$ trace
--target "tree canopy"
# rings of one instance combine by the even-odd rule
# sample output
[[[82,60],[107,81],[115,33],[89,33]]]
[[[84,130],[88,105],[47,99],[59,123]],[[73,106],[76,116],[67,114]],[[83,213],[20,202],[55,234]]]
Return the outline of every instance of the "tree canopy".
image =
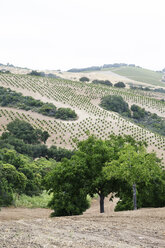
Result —
[[[24,141],[24,143],[29,144],[38,144],[42,142],[44,142],[44,144],[49,136],[49,135],[47,131],[43,131],[39,129],[34,129],[30,123],[17,119],[8,124],[7,127],[8,133],[2,135],[4,136],[11,135],[18,139],[20,139]]]
[[[118,82],[114,84],[114,87],[123,88],[125,88],[126,87],[124,83],[122,82]]]
[[[24,155],[18,153],[14,150],[10,150],[5,148],[6,149],[0,149],[0,206],[7,206],[13,204],[13,193],[17,193],[18,195],[23,194],[30,195],[28,196],[38,195],[42,192],[44,188],[42,184],[43,179],[49,171],[53,169],[56,164],[56,160],[48,160],[44,158],[34,161],[30,158]]]
[[[157,206],[165,205],[165,201],[161,194],[165,191],[164,187],[165,183],[164,177],[164,173],[157,158],[154,153],[147,153],[145,146],[142,142],[136,142],[132,137],[128,136],[121,137],[112,135],[109,140],[103,140],[99,139],[94,136],[90,136],[87,140],[82,141],[78,143],[78,149],[70,160],[66,159],[61,162],[51,173],[46,176],[45,181],[46,189],[53,193],[53,198],[50,204],[51,208],[54,209],[54,216],[65,215],[81,214],[88,206],[86,199],[88,193],[92,197],[96,194],[98,194],[100,198],[100,212],[104,212],[104,198],[111,193],[116,194],[121,198],[117,205],[116,210],[129,209],[133,209],[133,185],[136,185],[135,190],[137,194],[137,207],[140,207],[153,205],[152,200],[158,202]],[[159,194],[156,199],[155,194],[149,195],[149,194],[154,187]],[[161,189],[158,191],[158,182]]]
[[[100,106],[107,110],[110,110],[126,116],[131,116],[131,112],[130,112],[128,103],[124,101],[124,100],[121,96],[113,95],[110,95],[103,97],[101,100]]]
[[[98,80],[96,79],[91,82],[94,84],[100,84],[109,86],[113,86],[113,84],[108,80]]]
[[[79,80],[79,81],[84,82],[89,82],[90,81],[89,78],[85,77],[81,77]]]

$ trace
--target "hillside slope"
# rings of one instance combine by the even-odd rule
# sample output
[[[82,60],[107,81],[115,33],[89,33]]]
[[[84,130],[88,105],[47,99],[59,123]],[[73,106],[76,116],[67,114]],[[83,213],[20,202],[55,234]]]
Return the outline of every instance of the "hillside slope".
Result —
[[[145,69],[144,68],[125,66],[127,67],[123,67],[113,68],[109,70],[115,73],[133,80],[145,83],[156,86],[161,86],[165,87],[165,83],[162,82],[163,73],[161,72],[156,72],[151,70]]]
[[[110,134],[129,134],[138,140],[145,140],[148,144],[148,151],[156,151],[159,157],[164,158],[163,156],[165,148],[165,137],[162,137],[132,123],[128,120],[123,118],[116,113],[107,111],[99,107],[101,97],[107,95],[121,95],[130,105],[134,103],[145,108],[147,110],[156,113],[160,116],[165,117],[165,103],[156,99],[157,98],[165,98],[165,95],[157,93],[140,91],[132,91],[128,89],[122,89],[99,85],[87,84],[75,81],[60,79],[53,79],[23,75],[9,74],[4,74],[0,73],[0,86],[6,87],[21,93],[24,95],[32,96],[45,102],[52,102],[58,107],[70,107],[75,110],[79,118],[75,121],[64,121],[55,119],[51,117],[47,117],[40,114],[29,111],[25,111],[18,109],[14,109],[3,107],[0,108],[0,117],[1,133],[5,130],[7,123],[16,118],[22,119],[30,122],[33,126],[49,132],[51,136],[47,142],[47,146],[54,145],[72,149],[76,148],[76,140],[81,140],[87,138],[87,132],[94,134],[98,137],[104,139],[108,138]]]

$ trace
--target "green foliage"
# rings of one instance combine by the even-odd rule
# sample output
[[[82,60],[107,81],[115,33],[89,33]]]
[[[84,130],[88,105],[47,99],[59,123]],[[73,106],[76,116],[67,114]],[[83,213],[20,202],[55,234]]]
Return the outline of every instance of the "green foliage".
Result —
[[[54,211],[53,216],[58,216],[73,215],[82,214],[84,210],[86,210],[89,206],[89,204],[87,200],[87,194],[85,188],[85,184],[86,184],[84,176],[84,164],[75,157],[74,159],[68,160],[66,159],[62,161],[63,162],[57,164],[53,171],[52,171],[45,177],[45,181],[46,189],[53,193],[53,197],[51,201],[50,200],[49,205]]]
[[[17,119],[11,122],[7,125],[7,129],[9,132],[10,133],[5,135],[8,135],[13,136],[13,137],[18,139],[23,140],[24,143],[29,144],[38,144],[42,141],[46,142],[46,141],[49,136],[48,132],[44,131],[43,133],[42,130],[38,129],[34,129],[31,125],[30,123]],[[4,137],[5,134],[4,133],[2,137]]]
[[[17,171],[15,167],[12,165],[3,163],[0,161],[0,201],[0,206],[10,205],[12,202],[13,201],[13,197],[12,193],[15,192],[19,193],[19,194],[23,192],[26,186],[27,179],[25,175],[22,173]]]
[[[134,105],[131,106],[131,111],[133,112],[133,116],[131,116],[135,119],[140,119],[144,117],[146,113],[145,109],[143,107],[143,109],[138,106],[134,104]]]
[[[101,99],[101,101],[100,106],[106,109],[106,110],[110,110],[116,112],[117,112],[125,116],[130,116],[131,114],[129,108],[128,103],[125,102],[121,96],[111,95],[107,96],[106,96]]]
[[[72,110],[69,108],[61,108],[57,109],[55,105],[51,103],[43,103],[42,101],[38,100],[35,99],[29,96],[24,96],[20,93],[15,92],[8,88],[0,87],[0,106],[5,106],[17,108],[22,109],[27,111],[30,110],[40,113],[47,116],[51,116],[56,118],[59,119],[69,120],[70,119],[76,119],[77,117],[77,115],[74,110]]]
[[[34,158],[43,156],[43,157],[47,155],[48,151],[48,149],[45,145],[41,144],[41,141],[45,143],[49,135],[47,131],[43,131],[39,129],[35,129],[27,122],[16,119],[8,124],[7,127],[7,131],[9,132],[4,132],[0,138],[0,148],[5,148],[14,149],[18,152],[22,154],[25,154]]]
[[[161,207],[165,205],[165,198],[162,196],[165,195],[165,188],[164,171],[160,165],[160,162],[154,153],[147,153],[145,148],[143,146],[135,147],[129,144],[125,144],[125,146],[120,150],[118,154],[118,158],[114,160],[110,163],[111,167],[105,168],[105,171],[109,177],[113,176],[120,181],[119,187],[117,195],[121,200],[118,202],[115,210],[117,211],[133,209],[133,204],[132,197],[133,193],[132,188],[133,184],[136,184],[137,194],[137,204],[138,208],[145,207]]]
[[[0,162],[0,206],[9,206],[12,202],[13,199],[12,190],[8,183],[6,179],[3,175],[3,166]]]
[[[115,87],[121,88],[125,88],[126,87],[124,83],[122,82],[117,82],[119,83],[115,83],[114,86]]]
[[[89,78],[85,77],[81,77],[79,80],[79,81],[84,82],[89,82]]]
[[[57,148],[56,146],[51,146],[48,150],[47,156],[49,157],[47,158],[51,158],[57,161],[58,162],[62,160],[63,158],[67,158],[70,159],[73,154],[74,156],[74,151],[68,150],[64,148],[59,148],[61,147]]]
[[[77,116],[74,110],[72,110],[69,108],[59,108],[58,111],[54,105],[50,103],[47,103],[43,105],[39,110],[39,112],[43,114],[44,115],[55,117],[55,118],[60,119],[66,120],[71,119],[76,119],[77,117]]]
[[[33,208],[48,208],[48,203],[51,199],[52,197],[51,193],[50,195],[44,191],[40,194],[41,195],[35,196],[36,195],[30,196],[23,194],[19,196],[16,194],[13,195],[13,203],[15,207]]]
[[[27,75],[36,76],[42,76],[42,73],[40,72],[38,72],[34,70],[33,70]]]
[[[48,160],[43,158],[33,161],[28,157],[20,154],[13,150],[1,149],[0,152],[0,179],[1,177],[0,184],[0,205],[4,206],[13,204],[13,194],[21,195],[24,194],[31,196],[36,195],[40,195],[44,188],[42,184],[43,179],[45,175],[53,169],[56,164],[55,160]]]
[[[55,107],[52,103],[45,103],[45,105],[44,103],[40,109],[39,108],[39,113],[41,113],[48,116],[55,116],[57,111],[56,105]]]
[[[131,108],[132,113],[133,111],[132,117],[136,123],[140,124],[152,131],[160,134],[161,135],[165,136],[165,121],[160,117],[156,114],[153,114],[150,112],[145,111],[145,109],[140,107],[136,105],[132,105]]]
[[[108,80],[93,80],[92,83],[95,84],[101,84],[109,86],[113,86],[113,84]]]
[[[17,151],[19,153],[27,155],[33,158],[45,157],[54,159],[57,161],[61,161],[62,158],[70,158],[74,153],[75,152],[62,148],[58,148],[55,146],[51,146],[49,149],[45,144],[41,144],[41,141],[45,143],[49,135],[47,131],[42,131],[39,129],[35,129],[28,123],[27,122],[16,119],[15,121],[11,122],[7,125],[8,132],[4,132],[0,138],[0,148],[4,148],[13,149]]]
[[[115,149],[117,149],[116,144],[120,145],[119,144],[124,141],[119,136],[116,140],[114,136],[111,136],[111,139],[107,141],[104,141],[93,136],[90,136],[87,140],[79,142],[78,148],[79,148],[78,152],[76,154],[83,162],[84,163],[86,172],[85,171],[86,177],[86,182],[88,190],[88,194],[92,196],[97,193],[101,198],[101,196],[105,197],[114,189],[115,185],[113,179],[110,180],[106,178],[104,173],[103,170],[104,167],[107,162],[112,160],[115,155]]]
[[[0,148],[3,148],[14,149],[19,153],[27,155],[33,158],[44,157],[47,155],[48,151],[48,149],[46,145],[40,144],[33,145],[31,144],[25,144],[23,140],[18,139],[12,136],[9,136],[9,137],[5,139],[2,134],[2,137],[0,139]]]
[[[70,160],[65,159],[55,167],[55,169],[48,174],[45,178],[46,189],[53,193],[53,197],[49,205],[54,211],[55,216],[67,215],[80,214],[86,209],[88,205],[86,200],[87,194],[93,197],[97,193],[100,197],[100,211],[104,210],[103,209],[104,197],[108,195],[111,192],[115,192],[118,187],[118,179],[116,179],[112,176],[111,178],[107,178],[106,173],[104,173],[104,167],[108,165],[106,164],[116,158],[118,151],[123,147],[125,142],[136,143],[133,139],[129,137],[111,136],[110,140],[106,141],[101,140],[91,135],[87,140],[79,142],[78,147],[78,152],[77,150]]]
[[[145,109],[140,107],[137,105],[133,104],[131,107],[131,111],[130,111],[128,103],[124,101],[122,97],[120,96],[113,95],[109,95],[102,98],[101,101],[100,106],[107,110],[113,111],[118,113],[125,117],[128,117],[136,123],[141,125],[147,128],[153,132],[159,133],[161,135],[165,136],[165,121],[160,117],[156,114],[153,114],[150,112],[145,111]]]

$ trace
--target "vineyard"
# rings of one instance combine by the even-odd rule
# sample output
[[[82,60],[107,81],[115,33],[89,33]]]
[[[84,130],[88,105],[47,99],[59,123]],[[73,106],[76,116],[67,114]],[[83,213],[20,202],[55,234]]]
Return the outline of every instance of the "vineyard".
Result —
[[[156,92],[124,89],[100,85],[95,85],[91,83],[82,83],[78,81],[74,81],[62,79],[55,79],[38,77],[25,75],[11,74],[6,74],[0,73],[0,86],[20,92],[25,96],[31,96],[44,102],[49,102],[54,104],[58,107],[69,107],[75,110],[76,114],[78,115],[78,119],[74,121],[65,121],[42,115],[31,111],[27,111],[14,108],[0,107],[0,133],[4,132],[8,123],[16,118],[30,122],[35,127],[49,132],[50,136],[47,142],[47,145],[54,145],[67,148],[74,149],[76,148],[76,141],[86,139],[89,133],[93,134],[102,139],[106,139],[112,134],[129,134],[139,141],[146,141],[148,144],[148,150],[150,151],[154,150],[160,158],[162,158],[165,150],[165,137],[159,135],[141,127],[136,125],[128,119],[122,117],[116,113],[107,111],[103,109],[99,106],[100,100],[103,96],[110,95],[117,95],[122,96],[124,100],[128,102],[129,105],[135,104],[140,106],[151,112],[156,114],[161,117],[165,117],[165,102],[160,99],[165,99],[165,95]]]

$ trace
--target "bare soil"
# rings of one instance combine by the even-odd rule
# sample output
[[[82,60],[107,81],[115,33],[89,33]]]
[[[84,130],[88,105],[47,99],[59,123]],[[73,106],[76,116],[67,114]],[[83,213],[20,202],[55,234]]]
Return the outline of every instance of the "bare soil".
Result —
[[[142,209],[135,211],[131,211],[115,212],[113,211],[115,203],[111,203],[106,198],[105,205],[105,214],[99,214],[99,205],[98,200],[94,200],[90,209],[80,216],[62,217],[49,218],[51,210],[45,209],[4,208],[2,208],[0,214],[0,248],[53,248],[70,247],[75,248],[79,247],[86,248],[98,247],[99,248],[103,247],[118,248],[139,248],[143,247],[154,248],[165,248],[165,208],[151,209]]]

